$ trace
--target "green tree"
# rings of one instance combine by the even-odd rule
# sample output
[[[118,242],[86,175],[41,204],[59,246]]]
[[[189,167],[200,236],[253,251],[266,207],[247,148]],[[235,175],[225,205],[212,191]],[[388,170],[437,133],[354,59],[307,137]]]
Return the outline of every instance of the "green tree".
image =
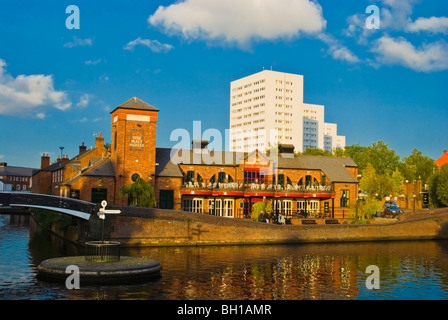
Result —
[[[344,148],[343,148],[338,147],[333,149],[333,155],[336,157],[344,157],[346,156],[346,152]]]
[[[373,166],[378,174],[392,174],[398,166],[400,158],[398,154],[394,150],[389,148],[389,145],[381,141],[373,142],[372,145],[367,148],[367,156],[370,162]]]
[[[368,163],[370,163],[375,169],[378,174],[387,174],[391,175],[395,170],[399,163],[400,158],[398,154],[394,150],[389,148],[389,145],[381,141],[373,142],[371,146],[362,146],[358,144],[354,144],[349,146],[346,146],[345,151],[345,155],[353,159],[353,160],[358,166],[358,171],[362,176],[362,174]]]
[[[441,204],[445,205],[443,206],[448,206],[448,164],[444,164],[441,168],[438,174],[439,175],[437,183],[436,190],[437,197]]]
[[[360,144],[354,144],[345,147],[345,155],[351,158],[358,166],[358,171],[361,175],[363,171],[367,166],[369,162],[367,155],[367,147],[359,145]]]
[[[393,195],[400,195],[404,190],[403,184],[404,180],[404,178],[399,169],[397,167],[394,172],[392,174],[391,178],[393,182]]]
[[[439,199],[437,193],[437,189],[439,182],[439,170],[438,170],[432,174],[428,179],[428,190],[429,194],[430,206],[435,208],[443,206]]]
[[[366,167],[363,172],[363,173],[359,182],[359,186],[360,190],[367,192],[369,195],[377,197],[379,199],[396,193],[395,190],[397,187],[395,181],[392,177],[387,174],[378,174],[375,168],[369,163],[367,163]],[[401,179],[398,176],[397,179]]]
[[[356,218],[358,219],[353,222],[356,223],[366,223],[367,219],[370,219],[377,212],[382,210],[382,206],[381,203],[376,197],[372,196],[368,196],[362,201],[358,202],[357,214],[357,218],[356,215],[356,207],[355,207],[351,209],[349,214],[351,218]]]
[[[317,148],[307,148],[303,153],[302,151],[302,155],[322,156],[333,156],[333,154],[331,151],[319,149]]]
[[[417,149],[413,149],[411,153],[408,157],[403,158],[399,165],[400,170],[403,175],[405,180],[414,181],[420,180],[425,184],[434,171],[434,160],[427,156],[423,155],[423,153]]]
[[[256,202],[256,203],[252,205],[251,220],[256,221],[258,221],[258,216],[259,218],[260,213],[265,212],[263,213],[272,212],[272,207],[271,203],[270,203],[262,201],[260,202]]]
[[[129,202],[130,206],[144,207],[148,207],[148,208],[156,206],[156,202],[155,193],[153,188],[151,184],[144,181],[143,179],[139,178],[136,182],[126,187],[121,188],[119,196],[121,197],[128,196],[129,198]]]

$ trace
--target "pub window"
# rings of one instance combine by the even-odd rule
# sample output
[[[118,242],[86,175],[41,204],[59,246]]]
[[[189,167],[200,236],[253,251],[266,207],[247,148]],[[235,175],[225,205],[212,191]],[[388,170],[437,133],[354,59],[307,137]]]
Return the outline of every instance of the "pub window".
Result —
[[[312,180],[312,179],[311,175],[306,175],[305,180],[305,185],[307,186],[311,186]]]
[[[279,174],[278,177],[278,184],[282,186],[284,186],[285,178],[284,174]]]
[[[202,177],[198,172],[197,177],[197,182],[203,182],[203,178]]]
[[[287,178],[287,185],[292,185],[292,182],[290,178],[288,176]]]
[[[195,198],[196,199],[184,199],[183,202],[183,210],[185,211],[197,213],[202,213],[203,207],[203,201],[204,200]]]
[[[210,183],[215,183],[216,177],[215,179],[215,175],[213,175],[210,179]]]
[[[187,181],[185,182],[194,182],[194,171],[187,171]]]
[[[341,190],[341,195],[340,206],[346,208],[350,207],[349,206],[350,200],[350,191],[348,190]]]
[[[268,179],[267,171],[262,169],[249,169],[244,171],[244,183],[248,184],[253,183],[263,183],[267,184],[267,177]]]
[[[321,185],[324,186],[326,185],[326,178],[327,177],[323,176],[321,178]]]
[[[226,177],[226,176],[225,172],[219,172],[218,175],[218,182],[221,183],[225,183]]]
[[[298,183],[299,186],[303,186],[303,178],[301,178]]]

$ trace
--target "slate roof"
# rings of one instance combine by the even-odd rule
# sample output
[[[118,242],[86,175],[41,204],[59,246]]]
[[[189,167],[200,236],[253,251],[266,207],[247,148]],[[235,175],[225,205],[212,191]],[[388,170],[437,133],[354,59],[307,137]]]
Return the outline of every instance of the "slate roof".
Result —
[[[106,177],[115,177],[115,169],[112,162],[110,158],[107,158],[107,159],[103,161],[96,166],[96,162],[94,165],[93,169],[87,171],[84,175],[85,176]]]
[[[159,112],[158,111],[160,110],[156,108],[139,99],[135,97],[129,100],[121,105],[115,108],[111,113],[120,108],[125,109],[140,110],[155,111]]]
[[[315,170],[321,170],[328,178],[331,182],[340,182],[355,183],[359,181],[345,168],[348,167],[358,167],[356,163],[351,158],[341,157],[312,156],[297,156],[293,158],[283,158],[279,156],[278,168],[283,169],[292,169]]]
[[[82,177],[115,177],[115,170],[112,162],[109,156],[96,162],[91,166],[85,169],[79,174],[71,179],[64,182],[63,185],[70,185],[72,184]]]
[[[0,175],[9,176],[16,176],[31,177],[36,170],[39,170],[35,168],[22,167],[12,166],[0,166]]]

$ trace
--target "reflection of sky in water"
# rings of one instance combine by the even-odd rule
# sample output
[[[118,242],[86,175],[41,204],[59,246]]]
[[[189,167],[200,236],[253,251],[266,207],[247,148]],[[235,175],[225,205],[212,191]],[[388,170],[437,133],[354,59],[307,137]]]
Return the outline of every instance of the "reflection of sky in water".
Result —
[[[386,265],[383,266],[380,276],[380,290],[368,290],[365,284],[368,274],[359,273],[359,279],[358,284],[360,290],[358,299],[364,299],[368,300],[379,299],[425,300],[442,299],[448,299],[448,284],[441,279],[447,278],[447,271],[444,273],[439,271],[437,265],[431,265],[430,269],[415,265],[413,266],[407,261],[402,261],[403,265],[391,268]]]
[[[8,288],[12,285],[21,285],[29,283],[33,277],[31,271],[32,267],[30,263],[28,247],[28,241],[29,237],[28,232],[28,228],[23,226],[11,225],[9,223],[10,216],[4,215],[0,215],[0,289]]]

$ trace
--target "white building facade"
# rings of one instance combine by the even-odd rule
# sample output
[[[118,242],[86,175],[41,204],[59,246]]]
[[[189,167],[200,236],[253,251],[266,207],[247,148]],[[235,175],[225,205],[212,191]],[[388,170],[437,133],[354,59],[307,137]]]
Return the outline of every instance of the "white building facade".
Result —
[[[230,95],[230,134],[229,147],[230,151],[250,152],[256,149],[263,151],[278,144],[293,144],[296,152],[302,152],[308,148],[314,148],[325,149],[325,135],[324,106],[304,103],[303,96],[304,76],[268,70],[260,72],[231,82]],[[344,141],[345,148],[345,138],[338,141]],[[337,127],[332,130],[337,130]]]

